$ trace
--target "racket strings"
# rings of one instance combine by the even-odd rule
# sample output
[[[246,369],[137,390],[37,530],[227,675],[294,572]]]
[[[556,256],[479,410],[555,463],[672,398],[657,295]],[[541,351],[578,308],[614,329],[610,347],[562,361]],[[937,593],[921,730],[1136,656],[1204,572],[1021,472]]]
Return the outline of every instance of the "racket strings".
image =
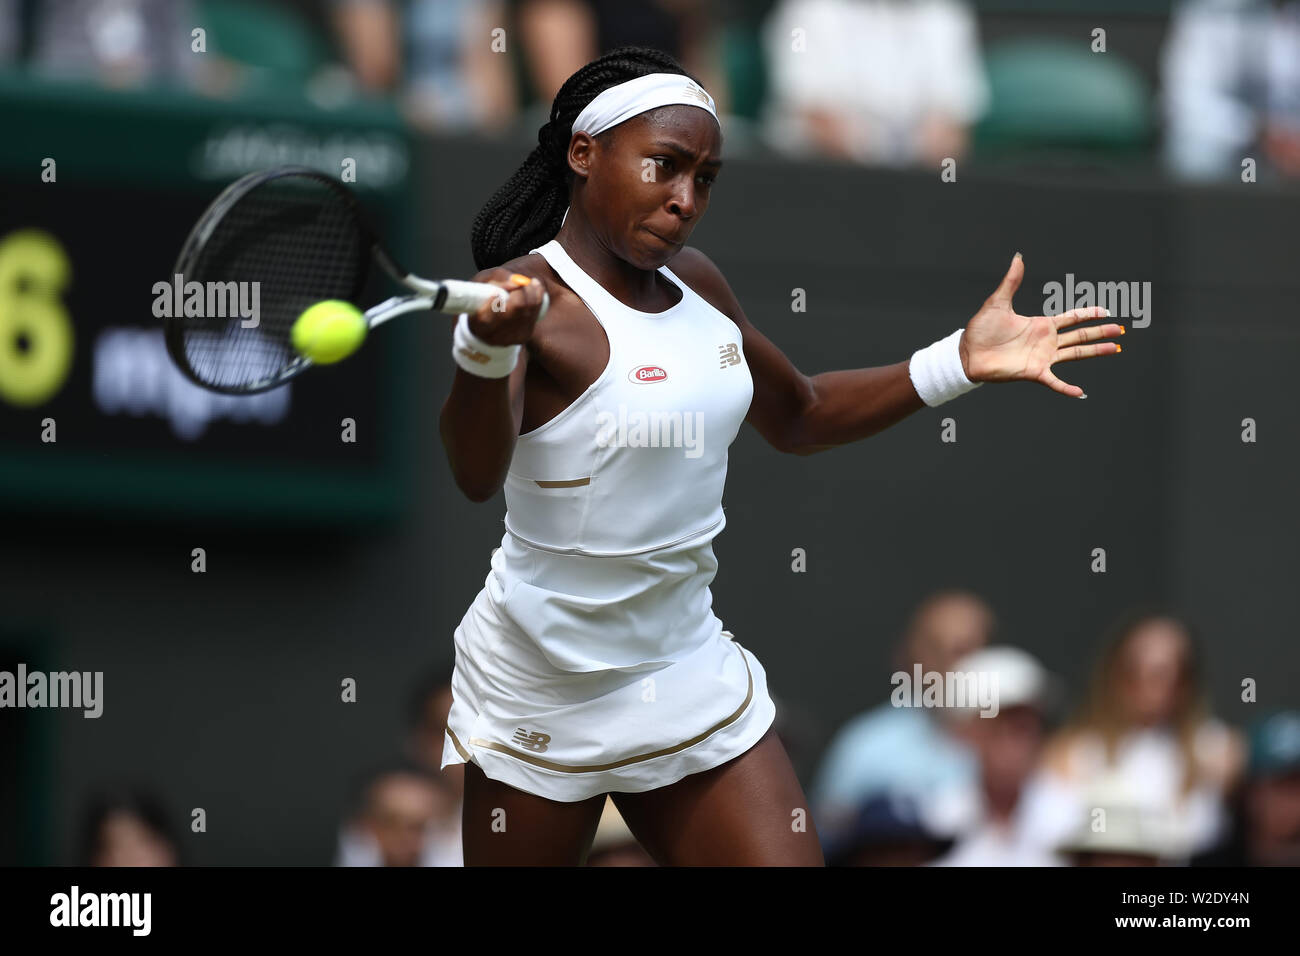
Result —
[[[198,282],[206,295],[202,314],[184,317],[182,324],[183,355],[196,377],[210,385],[230,389],[255,389],[279,378],[302,361],[291,345],[290,333],[295,320],[308,306],[326,299],[356,300],[364,283],[370,253],[351,202],[327,183],[306,175],[287,175],[265,181],[241,197],[221,215],[184,276],[185,283]],[[256,304],[256,316],[239,313],[250,310]],[[232,300],[247,309],[230,308]]]

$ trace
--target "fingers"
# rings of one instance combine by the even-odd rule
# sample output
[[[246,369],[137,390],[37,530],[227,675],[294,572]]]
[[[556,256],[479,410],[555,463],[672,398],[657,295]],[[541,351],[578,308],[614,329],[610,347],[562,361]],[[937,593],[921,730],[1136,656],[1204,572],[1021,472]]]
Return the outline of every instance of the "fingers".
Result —
[[[502,269],[499,274],[494,274],[486,280],[487,284],[497,286],[505,291],[506,295],[501,296],[498,302],[504,303],[510,293],[518,289],[534,284],[531,278],[517,273],[505,273]],[[494,306],[496,311],[504,310],[504,304]]]
[[[484,341],[494,345],[521,344],[530,339],[545,297],[544,284],[540,279],[500,269],[478,280],[500,287],[503,291],[499,297],[483,304],[470,318],[470,330]]]
[[[1010,307],[1015,293],[1019,286],[1024,274],[1023,258],[1018,251],[1013,258],[1010,268],[999,286],[990,298],[993,302]]]
[[[1084,391],[1078,386],[1072,385],[1065,382],[1056,377],[1050,370],[1045,370],[1039,381],[1056,391],[1073,398],[1086,398]]]
[[[1058,330],[1087,320],[1099,318],[1106,318],[1110,316],[1109,311],[1103,307],[1096,306],[1075,309],[1049,317]]]
[[[541,303],[544,290],[541,282],[519,274],[513,274],[508,277],[509,285],[505,287],[509,290],[507,301],[518,302],[524,306],[533,306]]]
[[[480,313],[484,312],[501,314],[516,308],[541,304],[544,290],[541,282],[530,277],[517,273],[508,273],[503,270],[499,270],[485,280],[489,284],[497,286],[503,290],[503,294],[480,309]]]
[[[1061,349],[1080,344],[1107,339],[1126,334],[1124,327],[1114,323],[1084,328],[1058,335],[1057,342],[1057,347]],[[1115,351],[1119,350],[1118,343]]]
[[[1078,345],[1059,350],[1056,356],[1053,360],[1053,364],[1072,361],[1100,356],[1116,354],[1122,350],[1117,343],[1103,343],[1094,345]]]

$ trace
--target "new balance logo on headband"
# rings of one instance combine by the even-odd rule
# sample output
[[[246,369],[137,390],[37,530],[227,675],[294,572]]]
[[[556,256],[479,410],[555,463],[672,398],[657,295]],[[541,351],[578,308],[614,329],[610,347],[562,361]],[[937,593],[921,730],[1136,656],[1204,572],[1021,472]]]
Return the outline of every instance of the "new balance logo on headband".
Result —
[[[683,94],[697,99],[706,106],[711,106],[710,100],[707,94],[698,85],[693,82],[688,82],[683,90]]]

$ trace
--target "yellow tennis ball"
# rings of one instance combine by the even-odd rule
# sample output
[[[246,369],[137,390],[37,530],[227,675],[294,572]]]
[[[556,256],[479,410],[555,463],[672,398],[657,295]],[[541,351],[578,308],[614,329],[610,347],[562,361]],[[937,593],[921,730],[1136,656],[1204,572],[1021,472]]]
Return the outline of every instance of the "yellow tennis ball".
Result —
[[[341,300],[324,300],[309,307],[295,321],[291,331],[291,343],[299,353],[317,364],[331,364],[346,358],[360,347],[366,335],[367,327],[363,314],[351,303]]]

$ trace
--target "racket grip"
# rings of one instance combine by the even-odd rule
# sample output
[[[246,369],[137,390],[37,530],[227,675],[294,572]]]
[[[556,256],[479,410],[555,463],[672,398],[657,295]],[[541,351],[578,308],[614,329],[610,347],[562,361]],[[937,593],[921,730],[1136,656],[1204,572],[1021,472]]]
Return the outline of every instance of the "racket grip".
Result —
[[[445,280],[442,285],[446,290],[446,296],[438,310],[447,314],[471,313],[476,312],[483,304],[508,294],[507,290],[490,284],[459,280]],[[544,291],[541,305],[538,316],[538,321],[545,315],[549,305],[549,295]]]
[[[438,308],[443,313],[456,314],[464,312],[474,313],[484,304],[508,294],[506,290],[494,285],[460,280],[449,279],[441,283],[447,294]]]

